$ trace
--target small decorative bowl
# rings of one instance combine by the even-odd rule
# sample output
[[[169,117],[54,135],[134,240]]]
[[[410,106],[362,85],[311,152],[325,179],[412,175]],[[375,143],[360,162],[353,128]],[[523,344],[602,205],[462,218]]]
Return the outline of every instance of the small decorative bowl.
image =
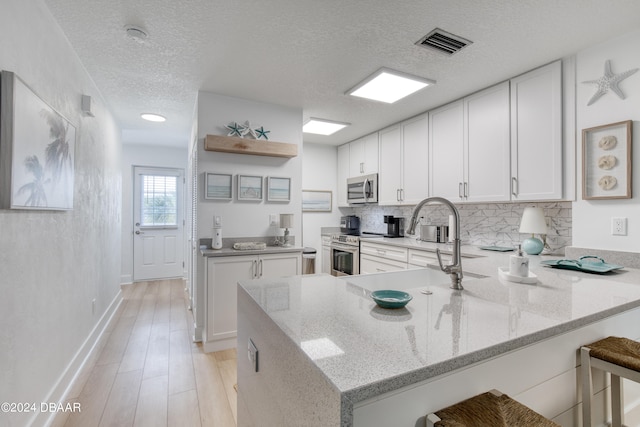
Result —
[[[371,297],[376,303],[376,304],[382,308],[386,308],[390,309],[401,308],[407,305],[408,302],[412,300],[412,296],[406,292],[394,290],[379,290],[371,293]]]

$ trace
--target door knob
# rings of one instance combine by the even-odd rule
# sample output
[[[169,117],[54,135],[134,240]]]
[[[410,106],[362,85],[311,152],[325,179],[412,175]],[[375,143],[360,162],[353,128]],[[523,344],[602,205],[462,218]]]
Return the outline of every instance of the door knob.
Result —
[[[136,229],[135,234],[140,235],[140,234],[144,234],[144,233],[138,230],[137,231]]]

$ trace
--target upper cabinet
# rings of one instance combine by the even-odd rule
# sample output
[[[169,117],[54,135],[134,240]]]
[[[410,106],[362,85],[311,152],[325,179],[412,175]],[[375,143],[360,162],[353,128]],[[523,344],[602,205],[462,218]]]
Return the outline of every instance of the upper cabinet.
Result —
[[[511,144],[512,200],[522,201],[533,200],[554,200],[563,198],[562,129],[562,70],[561,61],[557,61],[511,80]]]
[[[465,177],[463,188],[465,200],[471,202],[510,201],[510,135],[509,82],[505,82],[464,98],[464,105],[465,131],[464,146]]]
[[[347,178],[349,178],[349,144],[345,144],[337,148],[337,201],[338,207],[348,207],[349,205],[347,201]]]
[[[429,187],[428,162],[428,132],[429,126],[427,113],[390,127],[379,132],[380,153],[379,188],[379,205],[414,205],[428,196]]]
[[[455,201],[509,201],[510,193],[509,91],[509,82],[505,82],[460,100],[437,109],[430,112],[430,195],[443,197]]]
[[[464,102],[460,100],[434,110],[429,113],[429,173],[430,177],[429,181],[430,187],[429,195],[442,197],[455,202],[464,200],[464,164],[463,159],[464,153],[463,149],[464,141]]]
[[[339,207],[349,207],[347,200],[347,190],[346,183],[348,178],[358,176],[366,175],[378,172],[378,155],[379,151],[378,134],[377,132],[346,144],[339,146],[337,152],[338,159],[337,170],[337,201]]]
[[[378,152],[379,148],[378,143],[378,133],[374,133],[349,143],[349,177],[366,175],[378,172]]]

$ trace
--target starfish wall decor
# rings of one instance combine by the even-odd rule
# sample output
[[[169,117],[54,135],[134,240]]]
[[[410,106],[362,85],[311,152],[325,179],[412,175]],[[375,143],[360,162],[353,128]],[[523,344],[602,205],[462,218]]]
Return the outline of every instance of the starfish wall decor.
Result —
[[[268,140],[268,136],[269,130],[265,130],[263,126],[257,128],[253,128],[249,120],[246,120],[244,125],[234,122],[230,124],[225,126],[229,131],[228,136],[235,136],[243,138],[247,135],[249,135],[256,139],[265,138],[263,139]]]
[[[604,68],[604,75],[596,80],[583,81],[584,84],[594,84],[598,86],[597,90],[588,102],[587,106],[591,105],[610,90],[616,94],[621,99],[625,99],[625,95],[619,87],[618,84],[623,80],[638,71],[638,68],[626,71],[619,74],[614,74],[611,70],[610,60],[606,60]]]

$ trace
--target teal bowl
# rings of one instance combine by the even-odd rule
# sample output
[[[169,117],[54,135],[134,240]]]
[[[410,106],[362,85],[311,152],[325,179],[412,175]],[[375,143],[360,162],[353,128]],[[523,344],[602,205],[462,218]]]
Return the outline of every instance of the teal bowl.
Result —
[[[408,302],[412,300],[412,296],[406,292],[393,290],[379,290],[371,293],[371,297],[376,303],[376,304],[382,308],[386,308],[390,309],[401,308],[406,306]]]

